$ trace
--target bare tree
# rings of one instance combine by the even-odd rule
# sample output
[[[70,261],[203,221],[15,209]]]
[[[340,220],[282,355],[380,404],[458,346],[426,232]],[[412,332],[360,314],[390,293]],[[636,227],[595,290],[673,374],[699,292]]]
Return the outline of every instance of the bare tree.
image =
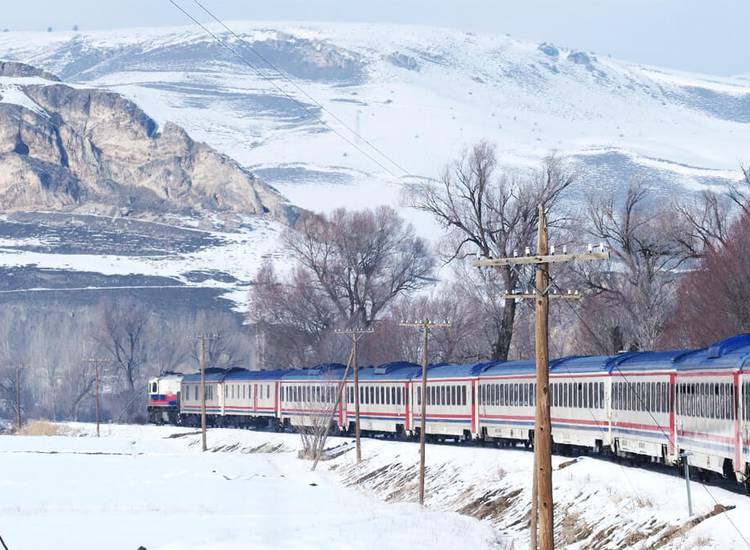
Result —
[[[87,361],[82,361],[80,366],[76,369],[74,369],[64,378],[64,393],[70,398],[69,417],[75,420],[79,420],[80,408],[85,399],[93,395],[96,379],[95,366]]]
[[[674,240],[671,222],[674,215],[649,203],[647,190],[641,186],[630,186],[622,204],[616,204],[614,199],[594,200],[589,202],[590,235],[606,243],[613,258],[607,265],[583,265],[580,272],[586,285],[596,296],[583,304],[582,315],[590,321],[585,329],[592,337],[590,325],[596,325],[598,330],[606,331],[608,338],[596,338],[600,353],[617,352],[620,345],[627,349],[651,349],[657,344],[672,307],[679,268],[685,260],[680,244]]]
[[[678,300],[664,337],[664,343],[671,346],[703,346],[731,335],[750,330],[750,303],[747,298],[750,294],[750,257],[747,253],[747,243],[750,238],[750,214],[743,213],[728,231],[726,242],[720,247],[708,250],[704,255],[698,267],[687,274],[681,281],[677,294]]]
[[[340,318],[353,323],[369,326],[396,297],[404,293],[420,289],[432,283],[433,258],[425,240],[416,236],[413,226],[404,222],[395,210],[382,205],[374,210],[350,211],[338,209],[329,215],[312,215],[304,217],[295,229],[287,231],[285,239],[303,269],[309,273],[317,286],[333,303]]]
[[[147,352],[146,341],[148,337],[147,329],[151,314],[141,303],[131,300],[109,300],[102,303],[102,332],[100,340],[102,346],[112,358],[115,365],[125,380],[128,390],[133,391],[141,377],[141,370],[147,360]]]
[[[375,209],[352,212],[340,208],[329,215],[309,215],[302,219],[295,229],[287,232],[284,237],[298,261],[298,267],[286,278],[280,278],[269,264],[258,273],[251,292],[250,319],[264,341],[265,355],[274,355],[276,364],[299,366],[336,357],[344,358],[347,349],[343,341],[332,334],[333,327],[344,325],[370,326],[377,319],[383,317],[398,297],[433,284],[432,275],[434,260],[425,241],[415,235],[413,227],[405,222],[391,207],[380,207]]]
[[[259,339],[263,339],[265,364],[299,367],[326,360],[319,352],[324,348],[324,343],[336,321],[336,308],[330,300],[319,288],[309,273],[301,269],[295,270],[287,281],[281,281],[271,264],[267,263],[259,270],[250,293],[250,309],[249,318]]]
[[[540,168],[530,176],[499,169],[494,146],[483,140],[447,166],[439,183],[423,183],[412,186],[408,200],[413,207],[431,214],[448,233],[444,243],[444,260],[448,262],[478,253],[484,256],[505,257],[532,245],[535,241],[538,218],[538,204],[544,204],[548,212],[554,211],[564,193],[575,180],[574,176],[557,157],[547,157]],[[508,267],[478,272],[469,275],[483,307],[482,314],[491,321],[493,333],[490,356],[494,359],[506,359],[512,340],[517,307],[514,301],[502,299],[502,294],[517,287],[521,278],[520,273]],[[553,227],[560,222],[552,220]]]
[[[728,234],[731,219],[732,201],[728,194],[721,194],[705,189],[699,196],[687,201],[681,202],[675,205],[677,215],[671,227],[670,234],[676,243],[681,246],[683,255],[688,258],[700,258],[708,251],[714,251],[718,248],[727,244]]]

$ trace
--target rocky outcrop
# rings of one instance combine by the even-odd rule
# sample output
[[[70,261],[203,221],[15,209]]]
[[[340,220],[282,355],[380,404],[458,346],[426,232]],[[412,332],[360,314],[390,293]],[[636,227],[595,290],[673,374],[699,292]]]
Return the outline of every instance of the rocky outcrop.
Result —
[[[23,63],[11,61],[4,61],[0,60],[0,76],[17,77],[33,77],[37,76],[47,80],[59,82],[60,80],[57,76],[53,74],[33,66]]]
[[[22,78],[0,80],[0,200],[4,210],[43,209],[70,209],[82,211],[116,210],[134,215],[187,214],[214,213],[269,215],[288,223],[294,223],[297,211],[278,192],[228,157],[219,153],[205,144],[193,141],[183,129],[169,122],[161,128],[133,102],[115,93],[96,89],[82,89],[51,81],[44,84]],[[2,75],[19,77],[40,76],[44,78],[43,73],[4,63]],[[1,96],[10,98],[5,103]]]

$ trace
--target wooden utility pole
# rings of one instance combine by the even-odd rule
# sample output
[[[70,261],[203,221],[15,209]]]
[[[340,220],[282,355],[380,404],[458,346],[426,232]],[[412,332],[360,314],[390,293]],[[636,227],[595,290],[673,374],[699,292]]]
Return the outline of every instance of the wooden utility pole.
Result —
[[[200,384],[200,399],[201,421],[202,449],[203,452],[207,451],[206,410],[206,390],[205,381],[206,359],[206,341],[220,338],[215,334],[204,334],[206,333],[192,337],[200,342],[199,358]]]
[[[551,294],[550,287],[549,264],[582,260],[600,260],[609,259],[609,254],[602,245],[597,252],[590,245],[587,252],[569,254],[564,247],[562,254],[556,254],[549,246],[547,224],[544,205],[540,204],[538,208],[539,224],[536,255],[519,256],[491,259],[480,259],[473,263],[478,267],[489,267],[531,265],[536,266],[535,288],[533,293],[513,294],[505,294],[504,299],[523,299],[534,298],[535,305],[536,401],[534,441],[534,465],[532,487],[532,504],[530,528],[531,549],[553,550],[554,546],[554,528],[551,453],[552,440],[551,435],[549,386],[548,322],[550,298],[577,299],[579,294]]]
[[[20,431],[22,426],[21,405],[21,391],[20,374],[21,366],[17,364],[15,370],[15,377],[16,407],[16,421],[17,431],[21,432]]]
[[[554,534],[551,453],[551,422],[549,396],[549,365],[548,342],[549,299],[548,295],[549,281],[549,262],[537,263],[536,275],[535,342],[536,368],[536,403],[534,448],[537,480],[537,519],[539,531],[539,547],[544,550],[554,548]],[[543,205],[539,205],[539,222],[537,254],[541,257],[549,255],[548,233]]]
[[[359,378],[358,353],[358,341],[367,334],[371,334],[375,332],[373,329],[356,328],[347,330],[336,330],[335,332],[339,334],[345,334],[350,335],[352,342],[352,363],[354,370],[354,388],[355,420],[356,462],[361,463],[360,418]]]
[[[415,322],[401,322],[400,327],[407,327],[418,328],[423,334],[423,341],[422,345],[423,349],[421,392],[421,397],[420,401],[421,409],[420,415],[421,419],[420,436],[420,460],[419,483],[419,501],[420,505],[424,506],[425,470],[426,414],[427,394],[426,396],[427,378],[427,373],[429,361],[429,335],[432,329],[437,328],[447,328],[451,326],[447,320],[443,322],[433,322],[427,319]]]
[[[94,365],[95,371],[95,404],[96,426],[96,436],[100,438],[101,407],[100,402],[101,389],[100,376],[100,364],[106,363],[108,359],[87,359],[83,362]]]
[[[206,335],[202,335],[199,337],[200,341],[200,388],[201,410],[201,422],[202,444],[202,452],[207,452],[206,417],[206,403],[205,380],[205,347]]]

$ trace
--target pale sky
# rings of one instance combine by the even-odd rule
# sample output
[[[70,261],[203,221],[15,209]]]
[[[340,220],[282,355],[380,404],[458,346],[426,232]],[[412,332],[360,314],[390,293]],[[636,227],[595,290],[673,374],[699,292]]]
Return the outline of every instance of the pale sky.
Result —
[[[562,46],[586,50],[635,62],[719,75],[750,74],[750,36],[747,25],[750,20],[750,0],[369,0],[201,0],[222,19],[377,22],[443,26],[465,30],[509,34],[516,38],[538,41],[550,41]],[[71,29],[76,24],[83,30],[144,26],[182,25],[190,22],[167,0],[26,0],[20,1],[0,0],[0,28],[19,30]],[[191,0],[174,0],[203,20],[209,20]]]

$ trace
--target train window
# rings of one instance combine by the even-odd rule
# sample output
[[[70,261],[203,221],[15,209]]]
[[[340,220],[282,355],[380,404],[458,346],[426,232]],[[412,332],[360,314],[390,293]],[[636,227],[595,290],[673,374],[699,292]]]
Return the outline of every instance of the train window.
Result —
[[[450,390],[451,398],[451,405],[456,407],[457,403],[457,386],[453,385]]]
[[[467,388],[464,384],[462,387],[461,385],[461,405],[465,406],[466,404],[467,406]]]
[[[571,383],[567,383],[566,386],[567,386],[568,396],[568,406],[572,408],[575,407],[575,384]]]
[[[417,405],[421,405],[421,387],[417,387],[416,397]]]
[[[594,396],[595,404],[595,408],[600,409],[598,408],[602,408],[601,391],[601,383],[596,381],[593,385]]]
[[[490,387],[490,405],[496,406],[499,405],[505,405],[504,398],[505,389],[505,385],[493,384]]]

